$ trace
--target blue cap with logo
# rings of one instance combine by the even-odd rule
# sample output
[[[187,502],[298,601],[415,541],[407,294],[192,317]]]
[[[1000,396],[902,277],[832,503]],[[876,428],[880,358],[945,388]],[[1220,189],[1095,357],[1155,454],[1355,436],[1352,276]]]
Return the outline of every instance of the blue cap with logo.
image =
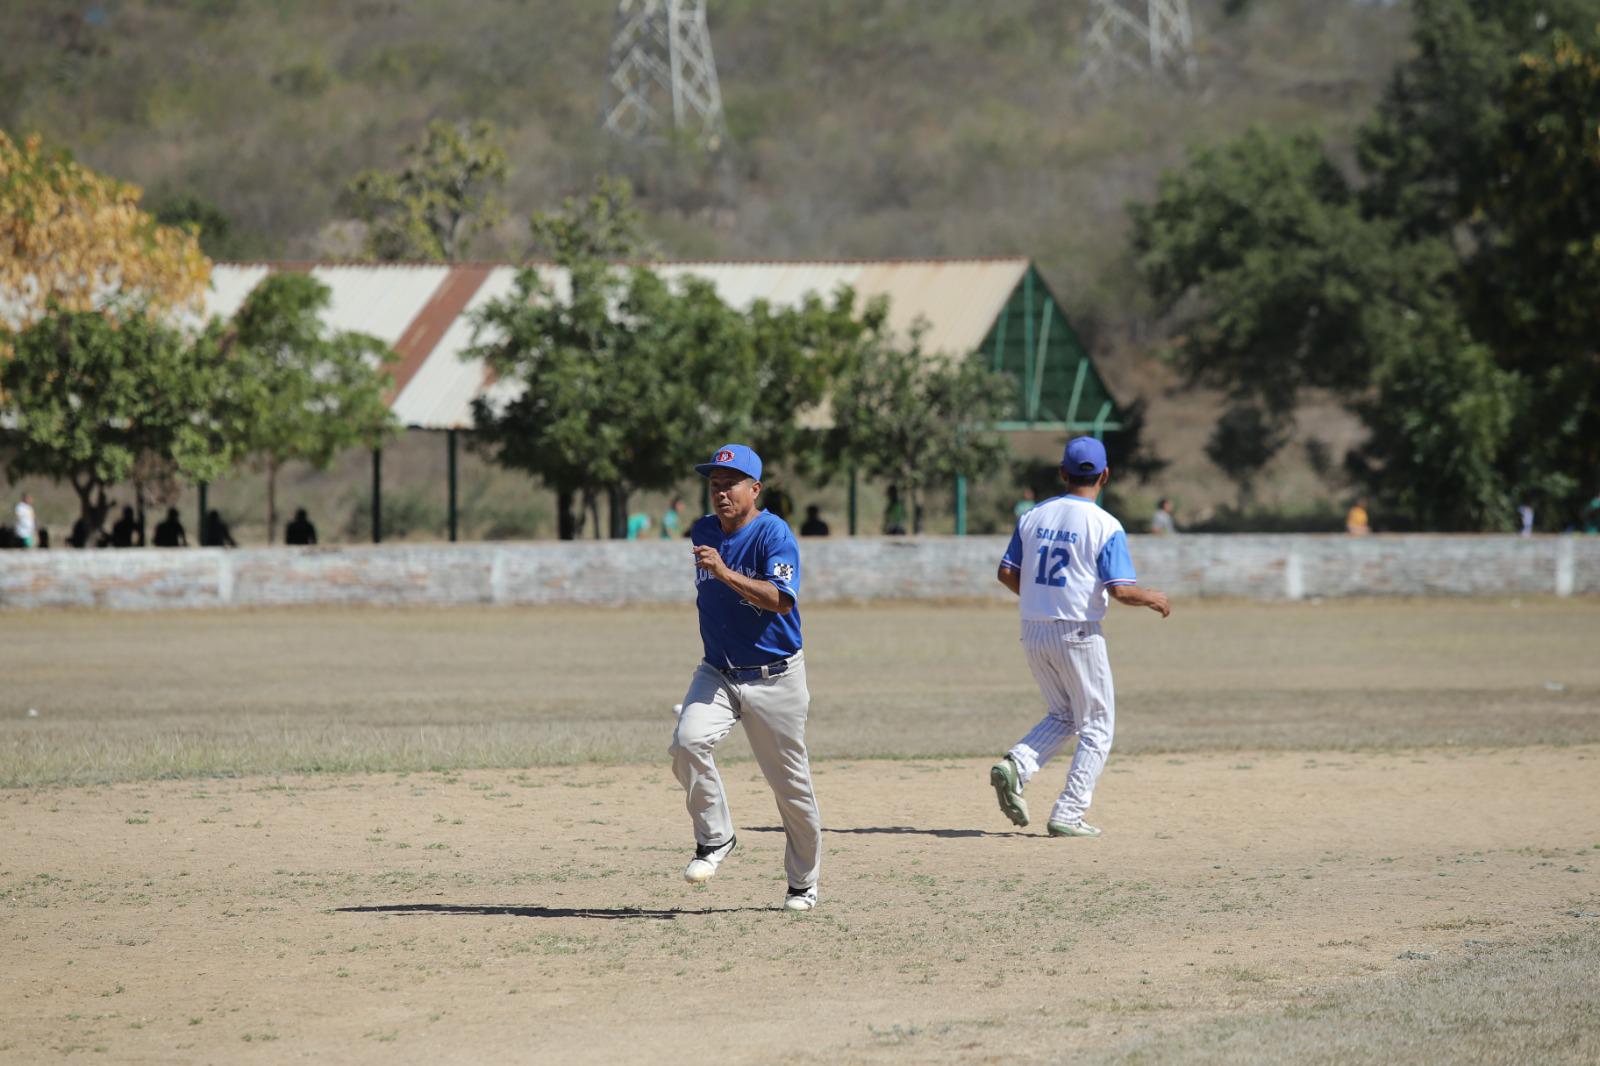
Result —
[[[763,466],[760,457],[749,447],[737,444],[729,443],[719,448],[708,462],[695,465],[695,471],[704,477],[708,477],[713,470],[720,468],[732,470],[743,474],[758,482],[761,478]]]
[[[1084,477],[1097,475],[1107,467],[1106,451],[1102,442],[1092,437],[1082,436],[1071,440],[1067,443],[1062,460],[1062,468],[1071,476]]]

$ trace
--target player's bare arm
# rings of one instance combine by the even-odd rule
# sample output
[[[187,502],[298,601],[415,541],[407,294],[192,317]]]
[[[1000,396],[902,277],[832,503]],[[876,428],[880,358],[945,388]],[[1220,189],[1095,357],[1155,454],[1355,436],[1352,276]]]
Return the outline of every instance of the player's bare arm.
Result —
[[[727,585],[753,606],[785,615],[793,608],[793,601],[768,580],[748,577],[729,568],[714,547],[702,545],[693,548],[696,567],[707,571],[716,579]]]
[[[1021,596],[1021,571],[1001,563],[997,572],[997,580],[1014,594]]]
[[[1110,596],[1122,605],[1147,607],[1157,612],[1164,618],[1170,615],[1171,609],[1168,597],[1163,593],[1157,590],[1141,588],[1135,585],[1110,585],[1107,590]]]

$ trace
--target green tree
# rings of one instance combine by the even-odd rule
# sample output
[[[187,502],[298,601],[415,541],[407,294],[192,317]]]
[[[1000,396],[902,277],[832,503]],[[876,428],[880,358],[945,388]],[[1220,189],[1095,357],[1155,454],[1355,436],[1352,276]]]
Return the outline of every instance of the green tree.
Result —
[[[1382,282],[1397,282],[1412,266],[1394,257],[1391,231],[1361,217],[1353,192],[1314,136],[1306,134],[1276,135],[1253,129],[1232,143],[1193,152],[1187,168],[1162,176],[1154,203],[1131,207],[1138,266],[1156,300],[1182,317],[1183,333],[1175,355],[1191,381],[1224,390],[1230,397],[1264,407],[1268,422],[1288,417],[1300,391],[1308,387],[1344,390],[1361,386],[1371,366],[1362,345],[1362,322],[1372,290]]]
[[[1370,432],[1367,441],[1347,457],[1347,468],[1381,501],[1388,514],[1427,530],[1492,530],[1509,528],[1515,506],[1499,469],[1515,402],[1514,379],[1497,367],[1491,351],[1476,341],[1447,299],[1437,307],[1376,317],[1370,327],[1377,358],[1368,389],[1351,402]]]
[[[86,530],[99,530],[108,508],[105,488],[133,476],[137,464],[151,457],[171,464],[182,477],[209,481],[224,472],[236,458],[225,426],[210,414],[224,375],[229,351],[214,328],[194,338],[141,311],[116,315],[96,311],[75,311],[51,304],[42,317],[14,337],[14,356],[0,365],[0,390],[11,425],[9,476],[39,475],[69,482],[77,494]]]
[[[204,253],[213,259],[241,259],[252,254],[252,245],[258,243],[235,231],[231,220],[219,207],[194,193],[184,192],[169,195],[153,203],[153,216],[161,224],[189,230],[194,233]]]
[[[381,340],[359,333],[329,330],[319,317],[332,301],[329,288],[309,275],[285,272],[269,275],[250,293],[232,321],[240,357],[233,361],[221,407],[230,413],[241,453],[252,457],[267,474],[267,515],[269,543],[275,542],[277,526],[276,478],[286,462],[300,461],[324,470],[340,452],[353,446],[376,448],[395,427],[384,397],[392,382],[386,368],[397,357]]]
[[[1413,0],[1413,57],[1396,69],[1392,82],[1359,136],[1358,158],[1368,180],[1362,194],[1369,215],[1395,220],[1405,236],[1455,236],[1464,255],[1471,255],[1471,220],[1476,190],[1500,176],[1499,145],[1510,117],[1503,104],[1523,53],[1544,48],[1556,31],[1588,32],[1600,18],[1600,6],[1593,0]]]
[[[529,223],[532,240],[530,255],[544,255],[563,265],[586,260],[636,259],[649,257],[649,248],[644,236],[644,217],[634,203],[632,186],[626,179],[602,176],[597,179],[590,195],[581,199],[567,197],[558,211],[533,213]]]
[[[1237,487],[1239,508],[1243,511],[1253,498],[1255,481],[1260,471],[1282,447],[1292,426],[1280,410],[1270,413],[1257,406],[1246,403],[1230,405],[1219,419],[1205,446],[1205,454],[1219,468],[1228,472]]]
[[[880,342],[887,327],[888,303],[876,300],[859,307],[856,293],[846,285],[829,298],[810,292],[794,307],[777,307],[759,300],[746,313],[754,337],[750,349],[755,357],[747,372],[752,383],[746,422],[731,425],[729,436],[748,440],[769,465],[792,466],[795,471],[825,482],[849,469],[850,458],[829,447],[828,435],[822,427],[828,422],[833,387],[855,370],[866,347]]]
[[[504,219],[504,209],[497,195],[509,173],[507,155],[493,124],[483,121],[459,125],[437,120],[429,124],[422,140],[408,148],[403,165],[395,172],[367,170],[349,182],[345,193],[356,216],[368,225],[367,252],[378,260],[460,260],[475,237]]]
[[[566,275],[563,293],[534,267],[520,271],[513,293],[484,307],[477,318],[481,341],[468,355],[483,358],[519,392],[504,402],[484,398],[474,405],[478,442],[498,463],[541,477],[557,494],[558,530],[564,540],[577,535],[577,501],[593,514],[599,494],[608,497],[612,536],[624,536],[629,496],[637,490],[670,488],[722,438],[750,439],[771,465],[809,462],[819,454],[813,429],[826,398],[827,382],[863,334],[850,292],[835,294],[832,303],[814,295],[793,309],[760,304],[744,311],[727,306],[710,283],[690,276],[670,283],[646,267],[618,267],[608,259],[641,255],[640,221],[626,183],[602,180],[588,199],[567,201],[560,212],[533,216],[535,246],[553,256]]]
[[[1472,190],[1481,242],[1466,271],[1473,324],[1511,374],[1524,400],[1511,432],[1510,475],[1525,491],[1555,505],[1550,511],[1574,516],[1596,487],[1592,479],[1600,476],[1600,273],[1600,28],[1600,24],[1577,37],[1557,31],[1543,49],[1523,55],[1507,89],[1494,176]]]
[[[1178,360],[1194,381],[1226,389],[1234,407],[1219,426],[1244,451],[1251,435],[1268,451],[1304,388],[1328,389],[1364,419],[1371,436],[1346,465],[1389,508],[1429,528],[1502,529],[1509,520],[1508,494],[1542,491],[1569,508],[1600,457],[1600,370],[1596,370],[1594,299],[1600,268],[1596,171],[1599,110],[1593,29],[1600,7],[1592,0],[1417,0],[1416,56],[1401,67],[1361,140],[1362,182],[1348,183],[1314,137],[1251,134],[1221,147],[1195,152],[1185,170],[1164,177],[1155,203],[1134,207],[1135,248],[1148,287],[1179,322]],[[1560,30],[1585,25],[1583,45]]]
[[[1002,418],[1012,398],[1014,381],[985,368],[975,356],[959,357],[923,351],[923,328],[919,324],[907,342],[878,332],[860,347],[838,381],[832,397],[833,425],[831,440],[833,454],[889,481],[907,495],[915,532],[921,532],[921,500],[929,484],[962,475],[980,478],[1002,465],[1007,453],[1003,438],[991,427]],[[881,303],[870,312],[880,320],[886,309]]]
[[[624,536],[628,499],[634,489],[669,487],[705,451],[707,439],[721,434],[748,399],[741,395],[739,368],[750,365],[751,331],[741,315],[722,302],[708,283],[691,279],[674,288],[646,269],[615,270],[599,260],[581,259],[569,265],[570,297],[562,301],[531,267],[520,272],[512,294],[483,308],[477,325],[494,339],[473,348],[505,379],[516,382],[521,393],[501,406],[482,398],[474,402],[474,416],[482,446],[501,464],[539,476],[558,494],[558,531],[565,540],[575,535],[577,523],[571,507],[579,493],[597,489],[609,497],[612,536]]]

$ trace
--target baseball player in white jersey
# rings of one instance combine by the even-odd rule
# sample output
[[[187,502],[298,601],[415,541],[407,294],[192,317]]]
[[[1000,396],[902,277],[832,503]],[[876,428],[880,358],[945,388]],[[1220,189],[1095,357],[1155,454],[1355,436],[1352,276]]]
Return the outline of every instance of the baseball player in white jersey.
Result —
[[[998,580],[1019,596],[1023,642],[1028,661],[1048,708],[1046,716],[991,769],[990,778],[1002,812],[1018,827],[1030,821],[1023,792],[1027,784],[1075,733],[1079,740],[1065,784],[1046,823],[1049,836],[1096,837],[1102,832],[1083,820],[1110,750],[1114,731],[1114,691],[1101,623],[1111,597],[1126,605],[1148,607],[1166,617],[1171,613],[1167,597],[1158,591],[1139,588],[1121,523],[1095,502],[1109,477],[1104,445],[1092,437],[1078,437],[1067,443],[1060,471],[1066,494],[1044,501],[1022,516],[998,568]]]

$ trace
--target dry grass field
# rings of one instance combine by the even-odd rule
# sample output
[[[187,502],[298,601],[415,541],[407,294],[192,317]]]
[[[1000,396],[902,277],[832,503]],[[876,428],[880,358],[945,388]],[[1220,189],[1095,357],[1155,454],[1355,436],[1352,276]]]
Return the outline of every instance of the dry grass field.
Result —
[[[716,1062],[1596,1062],[1600,1050],[1600,611],[1592,601],[1181,604],[1171,620],[1122,610],[1109,628],[1119,692],[1119,739],[1093,809],[1101,840],[1057,840],[1011,827],[994,808],[985,767],[1039,712],[1008,610],[968,606],[819,607],[806,612],[818,788],[827,830],[821,908],[806,916],[780,912],[782,837],[768,796],[736,733],[725,759],[742,844],[707,889],[681,883],[688,823],[662,750],[697,648],[688,610],[297,611],[201,614],[0,614],[0,994],[0,1061],[661,1062],[695,1053]],[[1065,772],[1052,766],[1034,785],[1037,805]]]

